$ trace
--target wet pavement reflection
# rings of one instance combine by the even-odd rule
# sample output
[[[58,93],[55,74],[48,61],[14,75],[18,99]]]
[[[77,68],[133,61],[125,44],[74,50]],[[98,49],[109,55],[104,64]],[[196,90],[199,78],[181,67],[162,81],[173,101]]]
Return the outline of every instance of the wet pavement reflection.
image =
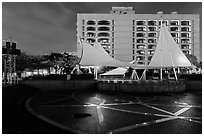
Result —
[[[202,96],[200,92],[190,92],[175,94],[151,94],[146,95],[142,94],[133,94],[115,93],[83,91],[77,91],[69,95],[59,93],[61,92],[53,93],[48,93],[44,95],[40,95],[33,97],[27,101],[27,105],[30,112],[45,121],[63,129],[71,131],[75,133],[89,133],[93,134],[106,133],[128,133],[130,134],[143,133],[156,134],[154,133],[173,134],[177,133],[181,134],[190,133],[197,134],[202,133]]]

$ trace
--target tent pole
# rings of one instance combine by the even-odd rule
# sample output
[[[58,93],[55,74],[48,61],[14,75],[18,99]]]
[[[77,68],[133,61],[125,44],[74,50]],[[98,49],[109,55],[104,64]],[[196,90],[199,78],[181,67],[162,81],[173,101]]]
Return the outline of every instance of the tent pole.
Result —
[[[178,80],[178,79],[175,68],[173,68],[173,69],[175,76],[176,80]]]
[[[94,67],[95,73],[95,78],[97,81],[98,76],[97,78],[97,67]]]
[[[144,71],[144,80],[146,80],[146,68]]]
[[[160,70],[160,79],[162,82],[162,67]]]

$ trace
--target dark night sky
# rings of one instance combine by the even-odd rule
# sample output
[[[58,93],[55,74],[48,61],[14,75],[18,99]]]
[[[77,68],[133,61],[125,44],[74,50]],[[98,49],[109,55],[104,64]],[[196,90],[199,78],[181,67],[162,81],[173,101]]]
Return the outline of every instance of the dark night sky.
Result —
[[[35,55],[44,54],[48,54],[51,52],[62,52],[66,51],[71,52],[76,51],[76,13],[109,13],[112,6],[132,6],[136,11],[136,13],[141,14],[155,13],[158,11],[162,11],[165,13],[169,13],[173,11],[183,14],[200,14],[200,17],[202,17],[202,7],[201,2],[191,3],[186,3],[164,2],[160,3],[154,2],[113,2],[109,3],[93,2],[74,2],[54,3],[50,2],[46,3],[42,2],[36,2],[38,3],[30,2],[27,3],[23,2],[2,2],[2,39],[5,39],[11,35],[12,39],[18,43],[17,48],[20,48],[24,52]]]

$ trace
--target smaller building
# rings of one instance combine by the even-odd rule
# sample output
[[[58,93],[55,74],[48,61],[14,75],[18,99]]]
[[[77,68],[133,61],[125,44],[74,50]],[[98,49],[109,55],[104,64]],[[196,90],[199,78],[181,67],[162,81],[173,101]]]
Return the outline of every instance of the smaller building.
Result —
[[[5,84],[16,84],[18,82],[16,68],[16,56],[21,54],[21,50],[17,49],[16,48],[17,43],[10,40],[11,41],[3,41],[2,44],[3,45],[2,48],[2,83]]]

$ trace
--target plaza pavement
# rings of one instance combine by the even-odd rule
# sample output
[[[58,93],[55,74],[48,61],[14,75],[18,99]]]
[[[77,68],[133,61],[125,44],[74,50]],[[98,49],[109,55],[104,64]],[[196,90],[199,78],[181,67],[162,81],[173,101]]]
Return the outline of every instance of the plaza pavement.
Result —
[[[115,93],[105,92],[83,91],[76,91],[72,93],[60,92],[50,92],[33,96],[26,101],[26,107],[30,113],[44,121],[66,131],[76,133],[107,134],[146,134],[144,133],[153,134],[202,134],[202,96],[201,92],[190,92],[171,94],[131,94]]]

